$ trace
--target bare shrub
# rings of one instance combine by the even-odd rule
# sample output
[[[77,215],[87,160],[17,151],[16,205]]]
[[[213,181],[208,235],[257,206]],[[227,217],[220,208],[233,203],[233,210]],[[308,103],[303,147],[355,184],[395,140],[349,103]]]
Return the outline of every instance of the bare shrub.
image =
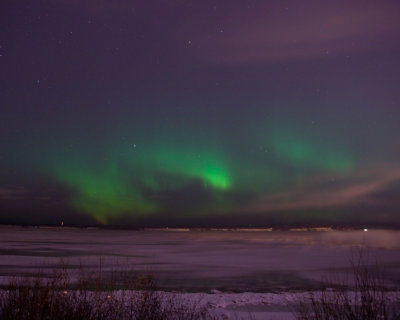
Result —
[[[326,276],[323,280],[324,285],[322,291],[318,292],[312,292],[305,298],[298,301],[294,308],[293,312],[297,320],[362,320],[387,320],[400,319],[399,306],[399,301],[392,298],[386,285],[384,275],[381,269],[377,263],[370,265],[368,254],[361,250],[351,257],[351,272],[345,276],[339,277],[332,275]]]
[[[200,320],[213,318],[204,307],[200,307],[199,304],[181,301],[176,295],[167,295],[157,291],[152,276],[138,277],[138,286],[147,290],[97,290],[104,288],[113,288],[114,284],[106,284],[102,279],[101,286],[93,289],[93,281],[99,276],[93,276],[87,283],[81,279],[75,284],[70,279],[70,275],[66,270],[65,265],[60,268],[55,268],[51,275],[44,277],[41,273],[33,279],[14,279],[9,282],[8,289],[0,292],[0,319],[7,320],[84,320],[158,320],[162,319],[169,320]]]

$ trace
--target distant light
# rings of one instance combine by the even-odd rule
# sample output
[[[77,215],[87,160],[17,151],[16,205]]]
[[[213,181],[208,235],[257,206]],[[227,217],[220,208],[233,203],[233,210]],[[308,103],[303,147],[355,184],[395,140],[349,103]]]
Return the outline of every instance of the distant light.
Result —
[[[364,227],[363,231],[366,232],[369,230],[365,228]]]

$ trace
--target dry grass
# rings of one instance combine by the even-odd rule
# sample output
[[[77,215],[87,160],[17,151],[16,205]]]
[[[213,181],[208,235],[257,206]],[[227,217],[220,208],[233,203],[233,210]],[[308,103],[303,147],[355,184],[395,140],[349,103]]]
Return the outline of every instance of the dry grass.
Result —
[[[64,265],[54,269],[50,275],[44,276],[40,274],[31,279],[21,278],[11,280],[6,290],[1,291],[0,302],[0,319],[7,320],[88,320],[190,320],[214,319],[203,306],[199,308],[199,304],[183,302],[173,295],[166,295],[157,291],[152,277],[148,275],[128,278],[128,290],[114,290],[121,285],[113,280],[105,280],[100,273],[87,275],[83,271],[77,281],[71,281],[71,277]]]
[[[400,301],[393,301],[389,293],[382,270],[377,263],[370,265],[368,254],[361,250],[351,258],[351,272],[343,277],[339,278],[332,275],[325,277],[324,282],[324,289],[320,292],[311,292],[308,297],[299,301],[294,308],[294,316],[299,320],[389,320],[400,319],[399,306]]]

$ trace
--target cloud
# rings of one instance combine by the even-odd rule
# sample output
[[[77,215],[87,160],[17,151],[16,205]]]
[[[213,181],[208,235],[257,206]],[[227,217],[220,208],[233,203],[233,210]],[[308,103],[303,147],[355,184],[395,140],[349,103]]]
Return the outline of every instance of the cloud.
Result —
[[[37,200],[46,201],[51,200],[55,193],[52,188],[43,188],[45,189],[39,188],[40,189],[29,188],[25,186],[11,185],[0,187],[0,200],[8,200],[19,201],[30,200],[34,199]]]
[[[17,200],[26,198],[30,193],[25,187],[17,186],[7,186],[5,187],[1,187],[0,190],[0,200]]]
[[[229,64],[244,63],[273,63],[281,61],[302,61],[340,55],[350,56],[356,53],[371,50],[378,50],[392,42],[382,39],[388,36],[396,40],[400,32],[400,23],[398,17],[400,5],[397,1],[350,1],[344,0],[328,1],[288,1],[284,2],[262,1],[253,1],[254,9],[247,10],[243,2],[232,1],[226,4],[217,4],[211,1],[189,2],[182,0],[158,0],[152,1],[126,0],[56,0],[65,7],[87,12],[97,17],[114,17],[115,21],[133,21],[140,26],[141,32],[147,37],[156,34],[158,38],[162,29],[162,36],[169,45],[165,50],[172,50],[175,55],[178,51],[185,56],[190,52],[195,58],[208,62],[220,62]]]
[[[296,188],[274,194],[266,195],[260,199],[237,210],[257,213],[279,211],[316,209],[336,207],[344,207],[354,205],[360,203],[370,203],[379,204],[379,199],[373,196],[380,192],[383,192],[394,183],[400,182],[400,164],[392,164],[390,165],[382,165],[366,168],[348,176],[342,176],[336,177],[329,175],[314,177],[304,182],[302,188]]]
[[[385,1],[374,2],[342,1],[311,1],[294,3],[283,12],[273,7],[268,3],[261,7],[257,16],[251,16],[246,20],[242,21],[227,31],[225,36],[220,38],[207,47],[214,55],[219,56],[222,61],[228,63],[294,61],[298,61],[325,57],[335,55],[350,55],[362,51],[379,49],[384,43],[382,36],[399,34],[400,24],[397,13],[399,8],[397,3]],[[379,47],[376,41],[379,37]]]

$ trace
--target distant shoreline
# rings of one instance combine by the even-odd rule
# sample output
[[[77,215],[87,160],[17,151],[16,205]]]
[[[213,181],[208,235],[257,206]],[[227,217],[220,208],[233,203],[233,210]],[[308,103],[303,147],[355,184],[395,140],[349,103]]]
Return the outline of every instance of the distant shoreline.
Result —
[[[0,229],[11,228],[43,229],[69,230],[74,229],[101,230],[151,231],[166,232],[200,232],[204,231],[233,232],[283,232],[281,231],[290,232],[320,232],[343,231],[364,231],[362,232],[373,230],[400,230],[397,228],[378,227],[366,228],[361,227],[357,228],[355,227],[321,226],[299,227],[294,226],[276,227],[140,227],[122,226],[100,225],[91,226],[81,225],[83,226],[75,225],[24,225],[4,224],[0,224]]]

